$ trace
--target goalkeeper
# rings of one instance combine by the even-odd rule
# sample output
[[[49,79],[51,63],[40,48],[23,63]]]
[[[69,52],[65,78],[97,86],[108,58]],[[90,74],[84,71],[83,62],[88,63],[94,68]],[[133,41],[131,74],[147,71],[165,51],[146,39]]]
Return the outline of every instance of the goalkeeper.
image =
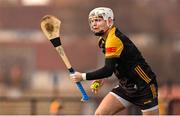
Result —
[[[92,10],[89,15],[89,24],[92,31],[96,36],[99,36],[99,46],[104,54],[105,58],[105,63],[104,67],[94,71],[85,73],[76,72],[71,78],[73,82],[77,82],[87,80],[97,80],[109,77],[114,73],[119,80],[119,84],[115,87],[106,95],[96,110],[94,115],[113,115],[127,107],[133,104],[137,106],[141,109],[143,115],[159,115],[158,104],[158,87],[156,79],[156,76],[141,54],[137,48],[128,37],[123,34],[118,28],[114,26],[114,18],[113,11],[109,8],[104,7],[100,7]],[[101,81],[100,84],[101,86]]]

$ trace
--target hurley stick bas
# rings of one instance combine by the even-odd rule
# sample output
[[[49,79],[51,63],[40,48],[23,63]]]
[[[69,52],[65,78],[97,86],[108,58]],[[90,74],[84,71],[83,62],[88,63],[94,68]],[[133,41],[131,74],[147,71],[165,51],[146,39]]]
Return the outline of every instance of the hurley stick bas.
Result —
[[[44,34],[50,42],[51,42],[58,53],[59,55],[62,59],[66,66],[68,70],[71,74],[75,73],[75,71],[72,67],[65,53],[61,43],[60,36],[60,31],[61,21],[57,18],[55,16],[49,15],[47,15],[43,17],[41,21],[41,28]],[[76,82],[76,84],[78,88],[82,95],[82,99],[80,100],[84,101],[87,101],[89,98],[81,83],[80,82]]]

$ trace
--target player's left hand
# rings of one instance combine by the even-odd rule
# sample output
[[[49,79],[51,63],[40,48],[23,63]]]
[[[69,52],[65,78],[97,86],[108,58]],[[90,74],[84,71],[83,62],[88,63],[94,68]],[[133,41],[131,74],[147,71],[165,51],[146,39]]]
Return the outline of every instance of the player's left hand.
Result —
[[[100,80],[95,80],[92,82],[90,87],[93,93],[97,94],[99,89],[103,86],[104,82],[104,79],[98,79]]]
[[[82,75],[82,73],[78,72],[73,73],[75,74],[70,74],[70,78],[73,82],[77,83],[75,82],[79,82],[83,80]]]

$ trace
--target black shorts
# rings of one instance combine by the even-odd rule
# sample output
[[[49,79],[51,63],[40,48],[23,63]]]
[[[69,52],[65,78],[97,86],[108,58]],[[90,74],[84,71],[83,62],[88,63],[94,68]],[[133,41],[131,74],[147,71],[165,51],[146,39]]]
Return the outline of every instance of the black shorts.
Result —
[[[144,110],[149,109],[153,107],[158,105],[158,89],[157,84],[152,84],[154,83],[147,85],[143,88],[143,89],[135,91],[133,93],[128,91],[120,86],[120,85],[112,89],[112,92],[124,99],[137,106],[141,108],[141,110]]]

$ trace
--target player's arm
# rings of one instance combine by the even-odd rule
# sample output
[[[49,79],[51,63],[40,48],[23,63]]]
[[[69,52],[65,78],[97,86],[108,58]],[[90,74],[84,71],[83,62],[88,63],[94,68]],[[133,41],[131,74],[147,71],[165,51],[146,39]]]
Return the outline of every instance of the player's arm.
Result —
[[[86,80],[93,80],[105,78],[110,77],[112,75],[115,68],[115,65],[117,58],[106,58],[105,61],[105,65],[101,68],[95,71],[91,72],[90,72],[83,74],[83,79]]]
[[[77,82],[84,80],[95,80],[104,78],[108,77],[112,75],[115,67],[115,65],[117,58],[107,58],[105,59],[105,63],[104,67],[101,68],[95,71],[86,73],[75,72],[75,73],[70,75],[70,76],[72,80],[72,81]]]

